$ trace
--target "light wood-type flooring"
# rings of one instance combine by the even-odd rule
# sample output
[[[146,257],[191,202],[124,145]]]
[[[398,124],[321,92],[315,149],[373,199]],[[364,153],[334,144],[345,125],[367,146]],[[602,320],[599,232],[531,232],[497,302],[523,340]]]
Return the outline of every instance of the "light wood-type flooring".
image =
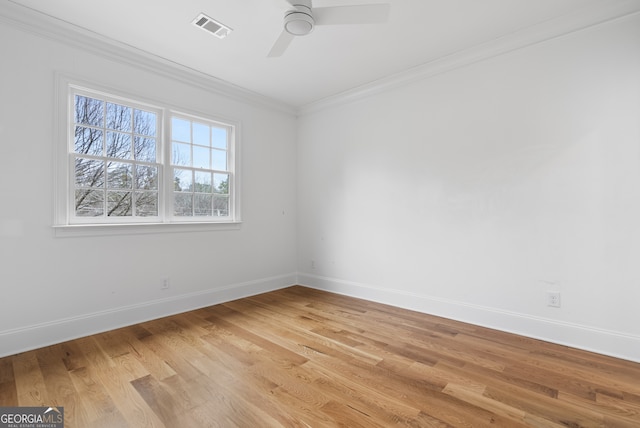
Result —
[[[104,333],[0,359],[0,406],[64,406],[66,428],[103,427],[349,427],[640,427],[640,364],[634,363],[388,306],[297,286]]]

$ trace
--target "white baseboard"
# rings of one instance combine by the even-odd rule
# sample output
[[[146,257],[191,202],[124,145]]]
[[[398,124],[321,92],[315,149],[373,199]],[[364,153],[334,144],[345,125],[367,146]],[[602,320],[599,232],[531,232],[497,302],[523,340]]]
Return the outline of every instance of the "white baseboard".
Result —
[[[297,283],[296,273],[261,279],[200,292],[176,296],[74,317],[67,318],[11,330],[0,331],[0,357],[11,355],[126,326],[188,311],[291,286]]]
[[[126,326],[283,288],[297,284],[309,287],[395,306],[508,332],[640,363],[640,337],[623,333],[487,307],[412,293],[320,276],[293,273],[228,286],[207,291],[177,296],[39,324],[0,332],[0,357],[11,355]]]
[[[362,284],[338,279],[299,273],[298,280],[300,285],[408,309],[520,335],[631,361],[640,362],[640,337],[634,335],[565,322],[456,301]]]

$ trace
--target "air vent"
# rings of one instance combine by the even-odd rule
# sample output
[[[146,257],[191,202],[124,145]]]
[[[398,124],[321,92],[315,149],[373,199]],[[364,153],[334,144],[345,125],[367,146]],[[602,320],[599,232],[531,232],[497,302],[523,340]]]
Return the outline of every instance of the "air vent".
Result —
[[[225,38],[232,30],[232,29],[226,26],[202,13],[195,18],[192,22],[195,26],[199,27],[206,31],[211,33],[217,37],[221,39]]]

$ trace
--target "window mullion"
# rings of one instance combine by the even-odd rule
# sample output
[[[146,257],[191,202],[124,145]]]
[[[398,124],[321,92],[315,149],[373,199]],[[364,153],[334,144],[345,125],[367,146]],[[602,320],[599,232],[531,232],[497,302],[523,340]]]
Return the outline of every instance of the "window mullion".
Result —
[[[173,182],[174,168],[172,162],[172,157],[171,152],[172,148],[171,133],[171,123],[168,110],[163,110],[162,128],[162,151],[163,179],[163,194],[162,203],[163,221],[166,223],[171,221],[171,213],[170,211],[173,205]]]

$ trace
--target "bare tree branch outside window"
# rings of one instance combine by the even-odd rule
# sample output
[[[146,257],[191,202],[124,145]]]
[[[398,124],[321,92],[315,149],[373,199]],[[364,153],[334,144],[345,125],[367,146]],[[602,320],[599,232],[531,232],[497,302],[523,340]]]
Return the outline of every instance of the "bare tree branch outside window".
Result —
[[[226,222],[235,215],[234,202],[235,126],[214,119],[198,118],[192,115],[174,112],[166,107],[157,106],[70,85],[70,99],[73,103],[69,120],[70,134],[65,151],[69,164],[69,193],[71,200],[65,200],[68,210],[66,218],[69,224],[113,224],[178,222]],[[167,133],[160,132],[166,126]]]
[[[119,216],[158,216],[158,179],[159,169],[156,163],[157,142],[156,137],[156,114],[131,107],[94,98],[76,95],[74,108],[75,114],[74,151],[75,155],[75,214],[80,217]]]

